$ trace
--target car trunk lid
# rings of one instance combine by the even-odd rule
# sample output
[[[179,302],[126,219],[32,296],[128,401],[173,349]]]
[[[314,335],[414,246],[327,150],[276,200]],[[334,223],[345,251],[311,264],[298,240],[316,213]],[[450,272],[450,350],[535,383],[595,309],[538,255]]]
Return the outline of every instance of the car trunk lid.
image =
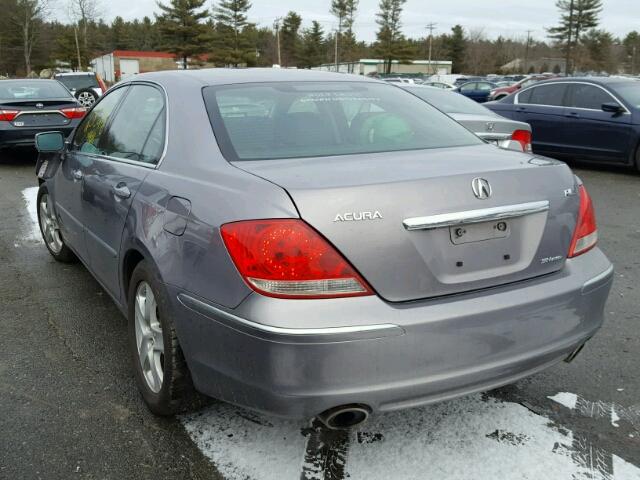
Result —
[[[578,205],[573,174],[563,163],[482,146],[307,159],[235,162],[236,166],[281,186],[290,194],[302,218],[329,239],[365,278],[381,297],[394,303],[471,291],[523,280],[557,271],[564,265],[577,215]],[[547,206],[531,212],[500,220],[477,221],[482,212],[494,209],[523,208],[528,205]],[[471,183],[477,178],[485,179],[491,186],[492,195],[482,201],[475,196]],[[452,214],[476,220],[466,223],[434,226],[433,222]],[[427,228],[411,228],[412,222],[424,221],[425,216],[433,223]],[[498,221],[505,222],[505,230],[498,229]],[[455,232],[460,227],[466,232]]]

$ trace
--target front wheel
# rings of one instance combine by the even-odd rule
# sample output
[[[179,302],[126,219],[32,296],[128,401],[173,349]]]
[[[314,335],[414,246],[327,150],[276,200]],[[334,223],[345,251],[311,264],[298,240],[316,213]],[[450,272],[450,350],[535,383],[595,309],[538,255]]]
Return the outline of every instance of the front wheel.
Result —
[[[202,398],[194,389],[189,370],[180,346],[170,313],[169,303],[163,286],[148,263],[144,259],[135,268],[130,279],[128,297],[128,320],[129,346],[134,366],[136,380],[145,402],[151,411],[158,415],[170,415],[194,408],[201,403]]]
[[[77,257],[65,243],[59,227],[58,221],[53,207],[53,203],[46,187],[43,184],[38,191],[37,200],[37,211],[39,227],[45,244],[50,253],[57,261],[65,263],[72,263],[77,261]]]

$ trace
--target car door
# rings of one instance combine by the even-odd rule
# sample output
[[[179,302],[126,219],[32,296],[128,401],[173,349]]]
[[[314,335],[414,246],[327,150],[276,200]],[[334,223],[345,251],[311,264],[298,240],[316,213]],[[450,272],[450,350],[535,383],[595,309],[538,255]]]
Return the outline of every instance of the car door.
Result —
[[[141,83],[132,84],[100,139],[98,147],[99,154],[92,157],[85,168],[82,213],[90,267],[94,274],[114,297],[119,298],[119,289],[118,261],[122,234],[129,209],[136,194],[147,175],[155,168],[164,150],[166,113],[164,93],[156,86]]]
[[[630,115],[625,109],[625,113],[615,113],[602,111],[603,103],[613,103],[623,105],[600,85],[581,83],[572,83],[569,87],[566,114],[569,119],[565,131],[569,154],[578,159],[594,160],[617,163],[628,163],[630,153],[635,137]]]
[[[565,128],[568,122],[565,112],[565,101],[567,89],[567,83],[550,83],[533,86],[523,90],[516,94],[513,107],[514,115],[510,118],[528,123],[532,129],[532,146],[535,153],[553,156],[563,156],[568,153],[565,135]]]
[[[474,92],[474,98],[477,102],[482,103],[488,101],[491,90],[496,87],[493,84],[485,82],[478,82],[476,85],[476,89]]]
[[[66,241],[84,262],[88,264],[88,257],[85,240],[82,216],[82,202],[84,182],[84,175],[92,157],[98,151],[98,142],[112,113],[125,93],[126,88],[120,88],[111,92],[98,103],[94,107],[85,117],[75,131],[66,152],[62,154],[62,161],[58,172],[54,178],[54,198],[56,210],[60,223],[61,230]]]
[[[469,82],[459,87],[459,93],[470,98],[475,100],[474,96],[477,89],[477,82]]]

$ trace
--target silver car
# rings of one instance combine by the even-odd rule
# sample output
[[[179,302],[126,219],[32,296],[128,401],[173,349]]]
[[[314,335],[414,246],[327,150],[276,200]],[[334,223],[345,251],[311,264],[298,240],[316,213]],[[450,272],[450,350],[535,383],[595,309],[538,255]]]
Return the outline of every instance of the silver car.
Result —
[[[401,85],[400,87],[419,97],[453,118],[481,138],[502,148],[511,149],[528,153],[532,152],[532,129],[528,123],[512,120],[499,115],[486,108],[482,105],[466,97],[453,92],[427,86],[409,85]]]
[[[564,163],[488,145],[443,113],[406,91],[376,80],[313,71],[216,69],[148,73],[114,87],[98,101],[65,143],[59,133],[39,134],[36,145],[47,157],[40,163],[39,219],[46,246],[57,261],[82,261],[129,320],[130,356],[142,394],[153,413],[170,414],[185,409],[203,394],[251,409],[291,418],[319,417],[330,428],[348,427],[364,421],[371,412],[386,412],[444,400],[510,383],[574,356],[599,329],[612,280],[612,266],[598,247],[593,206],[585,188]]]

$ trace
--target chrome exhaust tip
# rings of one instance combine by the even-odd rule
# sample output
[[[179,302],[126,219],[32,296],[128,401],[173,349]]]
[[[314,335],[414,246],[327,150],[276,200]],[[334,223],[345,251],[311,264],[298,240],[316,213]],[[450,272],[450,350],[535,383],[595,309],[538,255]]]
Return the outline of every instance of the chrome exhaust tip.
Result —
[[[349,405],[339,406],[327,410],[317,416],[318,420],[329,429],[334,430],[342,430],[352,428],[365,422],[371,413],[371,410],[368,406],[359,404],[353,404]]]

